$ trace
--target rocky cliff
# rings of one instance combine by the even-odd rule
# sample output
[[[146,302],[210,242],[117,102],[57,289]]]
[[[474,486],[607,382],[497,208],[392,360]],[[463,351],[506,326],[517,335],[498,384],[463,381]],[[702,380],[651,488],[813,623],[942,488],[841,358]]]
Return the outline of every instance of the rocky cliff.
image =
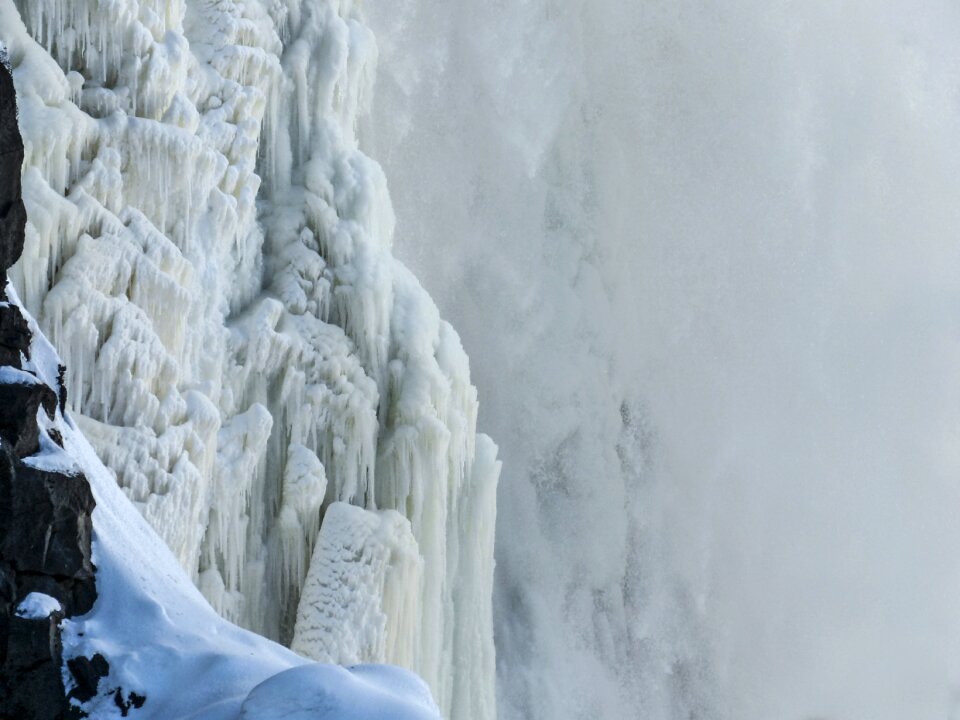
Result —
[[[66,399],[62,366],[52,367],[19,305],[8,296],[6,276],[0,300],[0,562],[0,717],[13,719],[58,720],[83,716],[70,706],[61,670],[63,663],[60,623],[64,619],[90,611],[96,598],[94,567],[91,561],[91,516],[95,503],[86,477],[78,470],[74,471],[63,449],[61,428]],[[9,71],[0,63],[0,261],[4,275],[23,250],[26,215],[21,195],[20,175],[24,149],[18,128],[14,87]],[[78,659],[70,664],[75,674],[74,697],[82,696],[91,683],[95,689],[98,674],[105,674],[106,662],[99,656],[95,662]]]

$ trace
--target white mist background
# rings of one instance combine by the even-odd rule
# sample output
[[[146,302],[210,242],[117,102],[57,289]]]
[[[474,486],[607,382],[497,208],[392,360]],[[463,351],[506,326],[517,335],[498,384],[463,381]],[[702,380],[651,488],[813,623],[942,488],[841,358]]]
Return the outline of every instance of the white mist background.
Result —
[[[500,713],[503,720],[609,718],[772,720],[954,720],[960,713],[960,145],[960,7],[939,1],[600,1],[368,0],[364,9],[381,47],[377,91],[361,143],[385,167],[398,219],[396,248],[462,335],[480,393],[481,427],[499,442],[504,466],[499,497],[496,606]]]

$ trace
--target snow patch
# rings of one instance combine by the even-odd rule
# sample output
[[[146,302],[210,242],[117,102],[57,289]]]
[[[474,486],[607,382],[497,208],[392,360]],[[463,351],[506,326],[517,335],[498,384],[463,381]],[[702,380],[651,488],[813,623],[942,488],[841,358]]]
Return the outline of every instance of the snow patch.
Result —
[[[17,607],[15,613],[19,617],[29,619],[45,619],[55,613],[62,612],[62,607],[59,601],[48,595],[38,592],[31,592],[23,599]]]
[[[327,665],[307,665],[286,671],[267,680],[255,688],[243,704],[239,720],[264,720],[268,718],[283,718],[287,720],[381,720],[386,717],[395,720],[439,720],[441,716],[430,696],[426,686],[418,677],[400,669],[374,665],[360,665],[349,668]]]

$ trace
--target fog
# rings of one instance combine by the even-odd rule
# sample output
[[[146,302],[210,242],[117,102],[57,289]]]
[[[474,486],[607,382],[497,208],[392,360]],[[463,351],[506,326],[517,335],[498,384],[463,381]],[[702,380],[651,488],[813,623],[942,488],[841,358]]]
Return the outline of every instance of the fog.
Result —
[[[611,1],[367,0],[366,13],[380,46],[377,92],[360,142],[385,167],[398,220],[396,248],[461,334],[481,397],[481,428],[499,441],[504,467],[499,496],[496,614],[500,713],[503,720],[598,718],[777,720],[949,720],[960,716],[960,216],[960,9],[950,2]]]

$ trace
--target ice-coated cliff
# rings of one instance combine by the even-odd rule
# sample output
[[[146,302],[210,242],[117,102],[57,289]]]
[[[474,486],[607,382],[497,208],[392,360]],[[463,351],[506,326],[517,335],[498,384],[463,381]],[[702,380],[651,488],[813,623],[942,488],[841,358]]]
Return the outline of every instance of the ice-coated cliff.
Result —
[[[272,641],[227,622],[205,601],[168,547],[140,515],[81,434],[67,411],[65,366],[11,287],[6,273],[24,249],[26,218],[19,177],[25,151],[19,130],[14,84],[0,47],[0,395],[0,717],[4,720],[71,720],[127,717],[207,720],[324,718],[342,720],[439,720],[439,712],[425,683],[408,671],[393,666],[366,664],[348,667],[310,662]]]
[[[491,605],[496,484],[499,470],[494,443],[476,432],[477,400],[460,340],[412,275],[390,254],[394,220],[383,172],[359,150],[355,127],[371,95],[378,48],[354,3],[331,0],[86,0],[0,0],[0,40],[8,51],[18,93],[24,146],[23,193],[28,219],[24,256],[9,274],[22,300],[66,361],[71,414],[117,481],[220,615],[321,660],[345,663],[396,661],[424,677],[446,717],[480,719],[494,717],[494,668]]]

